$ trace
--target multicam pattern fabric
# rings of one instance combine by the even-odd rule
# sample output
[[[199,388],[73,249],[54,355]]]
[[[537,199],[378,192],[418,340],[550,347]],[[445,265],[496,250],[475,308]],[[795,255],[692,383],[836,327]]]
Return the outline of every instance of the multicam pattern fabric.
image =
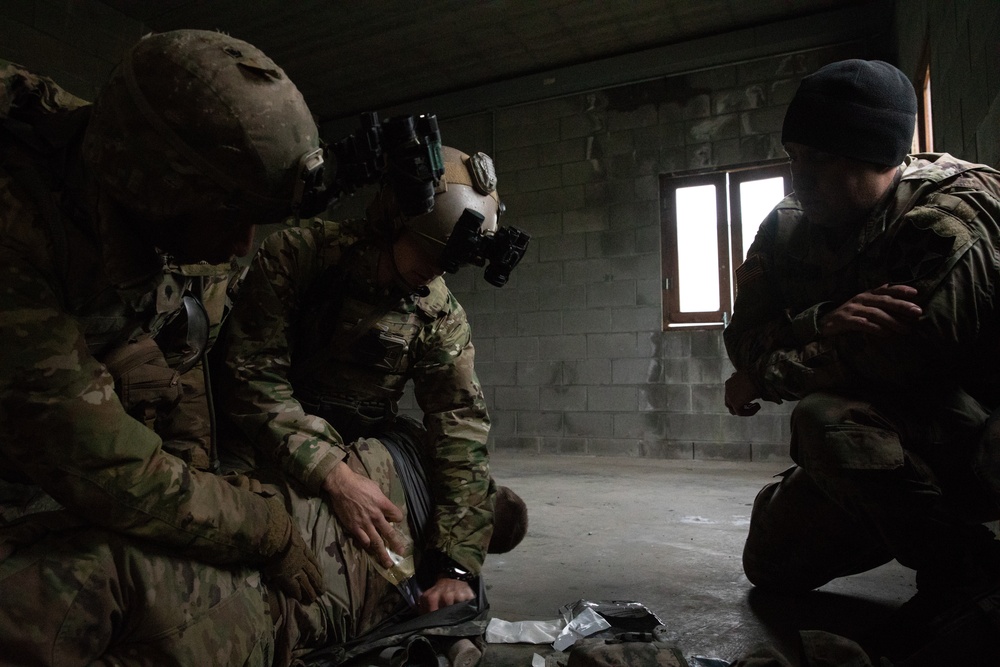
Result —
[[[305,605],[279,594],[274,595],[281,619],[277,624],[276,651],[278,664],[287,664],[292,658],[301,659],[314,649],[341,645],[365,634],[407,605],[397,589],[375,570],[368,555],[344,531],[325,499],[299,493],[294,483],[276,482],[287,499],[289,510],[306,542],[316,555],[323,573],[326,588],[315,604]],[[406,511],[405,495],[395,470],[391,456],[377,439],[361,439],[347,447],[351,453],[347,463],[352,470],[375,481],[390,500]],[[406,518],[395,527],[406,537],[411,536]]]
[[[0,662],[6,665],[170,664],[179,665],[222,665],[263,667],[274,664],[274,626],[268,610],[268,594],[257,570],[220,568],[143,547],[122,535],[81,526],[65,512],[37,514],[0,528],[0,644],[4,647]]]
[[[270,555],[260,552],[267,533],[267,505],[260,497],[235,489],[214,476],[202,474],[162,450],[161,437],[125,413],[112,377],[97,358],[120,346],[155,335],[178,307],[179,298],[192,279],[171,269],[105,201],[41,160],[32,160],[32,148],[5,133],[0,171],[0,350],[0,480],[16,483],[4,492],[3,517],[17,516],[26,507],[52,506],[38,501],[39,488],[71,512],[99,526],[175,549],[177,553],[217,563],[258,562]],[[43,128],[66,145],[79,138],[81,106],[69,114],[50,114]],[[32,188],[34,174],[58,196],[49,201]],[[47,91],[40,99],[58,101],[58,95]],[[0,90],[17,88],[5,81]]]
[[[968,163],[946,154],[911,155],[888,209],[867,222],[853,242],[831,249],[804,216],[793,194],[780,203],[763,222],[748,253],[747,268],[741,271],[733,317],[723,336],[734,367],[753,376],[767,401],[796,400],[816,390],[861,394],[883,390],[912,395],[957,383],[986,406],[1000,406],[1000,345],[1000,310],[996,294],[1000,281],[1000,264],[996,251],[1000,238],[1000,173],[987,166]],[[924,314],[910,335],[881,338],[852,335],[825,340],[818,337],[818,320],[824,313],[860,293],[887,283],[914,285]]]
[[[377,289],[374,282],[379,250],[361,222],[313,222],[310,228],[288,229],[266,239],[252,264],[231,316],[226,358],[231,386],[227,387],[228,413],[243,433],[286,473],[317,495],[325,476],[344,456],[344,443],[337,426],[309,413],[297,397],[303,393],[347,402],[395,405],[411,379],[429,436],[429,477],[436,506],[431,545],[470,570],[479,572],[492,529],[492,501],[495,490],[490,477],[486,444],[490,424],[480,384],[473,369],[474,350],[466,315],[441,278],[433,280],[425,297],[403,296]]]

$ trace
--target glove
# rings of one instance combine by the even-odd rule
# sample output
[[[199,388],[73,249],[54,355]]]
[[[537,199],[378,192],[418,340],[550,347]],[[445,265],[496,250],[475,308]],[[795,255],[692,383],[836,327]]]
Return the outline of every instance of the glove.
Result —
[[[288,596],[306,604],[314,602],[324,589],[323,576],[316,558],[314,554],[302,538],[285,508],[282,495],[264,496],[268,509],[268,532],[264,545],[279,545],[261,570],[265,582],[276,587]]]

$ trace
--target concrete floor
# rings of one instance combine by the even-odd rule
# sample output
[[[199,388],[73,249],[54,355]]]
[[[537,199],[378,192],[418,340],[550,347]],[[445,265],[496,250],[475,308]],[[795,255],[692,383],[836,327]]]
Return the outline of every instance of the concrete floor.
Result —
[[[489,556],[484,573],[493,617],[509,621],[558,619],[560,606],[580,601],[624,600],[642,603],[662,621],[686,656],[700,655],[732,661],[760,642],[773,642],[797,664],[795,637],[798,629],[821,629],[852,637],[860,636],[915,592],[913,573],[894,562],[868,573],[836,581],[802,598],[760,599],[743,574],[740,556],[754,496],[785,464],[497,454],[490,463],[497,481],[516,490],[529,506],[529,532],[519,547],[509,554]],[[555,652],[546,644],[489,644],[483,664],[495,667],[528,667],[533,653],[551,657]]]

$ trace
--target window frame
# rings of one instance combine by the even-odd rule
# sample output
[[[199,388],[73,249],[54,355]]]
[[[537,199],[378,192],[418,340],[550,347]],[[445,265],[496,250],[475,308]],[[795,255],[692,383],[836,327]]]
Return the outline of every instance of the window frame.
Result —
[[[791,174],[789,161],[783,161],[695,174],[662,174],[659,179],[661,198],[661,291],[662,331],[679,328],[721,328],[727,323],[735,297],[735,270],[742,262],[744,244],[749,245],[753,239],[742,239],[742,222],[740,204],[740,183],[778,177],[783,179],[785,194],[791,193]],[[680,293],[676,217],[676,191],[681,188],[715,184],[716,190],[716,230],[718,243],[720,306],[718,311],[686,312],[680,311]]]

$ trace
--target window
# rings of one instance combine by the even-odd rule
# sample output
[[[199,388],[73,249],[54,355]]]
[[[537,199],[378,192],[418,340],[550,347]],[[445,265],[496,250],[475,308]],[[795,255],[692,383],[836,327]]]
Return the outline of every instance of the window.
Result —
[[[918,111],[913,146],[913,152],[930,152],[934,151],[933,142],[933,129],[931,95],[931,75],[928,57],[925,53],[924,63],[920,70],[917,89]]]
[[[663,328],[690,326],[721,326],[728,320],[734,297],[733,270],[741,264],[761,222],[767,214],[792,188],[788,163],[727,172],[677,177],[661,176],[661,247],[663,284]]]

